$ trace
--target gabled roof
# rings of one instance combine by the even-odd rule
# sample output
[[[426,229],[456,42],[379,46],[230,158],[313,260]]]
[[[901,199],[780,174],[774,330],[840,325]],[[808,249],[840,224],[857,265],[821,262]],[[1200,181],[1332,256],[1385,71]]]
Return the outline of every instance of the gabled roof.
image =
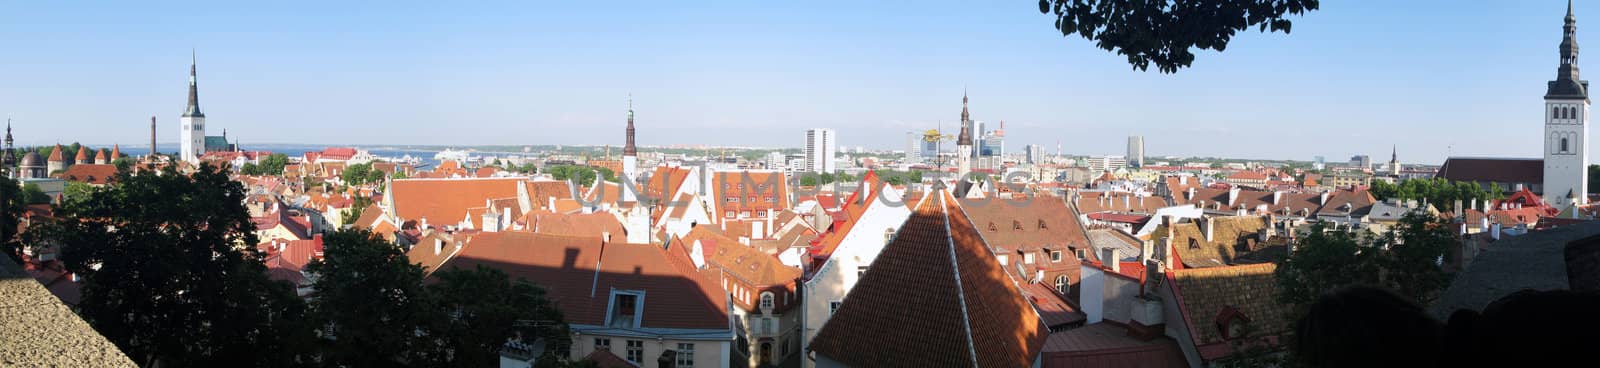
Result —
[[[530,214],[527,231],[532,232],[553,235],[560,235],[598,238],[607,233],[618,239],[626,235],[623,224],[612,214],[601,212],[582,214],[543,213]]]
[[[801,274],[800,269],[783,265],[778,259],[755,248],[741,244],[736,240],[714,230],[709,226],[697,226],[683,237],[686,246],[697,240],[702,242],[702,247],[708,264],[714,265],[754,286],[783,285],[793,284]],[[705,246],[706,242],[715,242],[716,246],[712,249]]]
[[[831,318],[812,341],[810,349],[817,354],[847,365],[865,367],[948,367],[967,366],[1022,367],[1031,365],[1040,351],[1047,334],[1043,321],[1004,270],[950,193],[942,189],[919,204],[897,235],[884,249]]]
[[[110,183],[115,177],[117,170],[116,166],[107,164],[77,164],[69,167],[56,177],[69,181],[80,182],[99,185]]]
[[[691,169],[680,167],[666,166],[657,166],[646,183],[642,183],[645,192],[649,198],[666,198],[677,193],[686,180],[689,174]]]
[[[997,199],[960,199],[964,211],[978,227],[986,243],[998,252],[1037,251],[1041,249],[1065,250],[1069,247],[1075,249],[1087,249],[1089,241],[1075,213],[1061,198],[1049,196],[1040,196],[1021,200]]]
[[[1175,223],[1170,226],[1172,237],[1171,247],[1176,253],[1183,266],[1191,268],[1224,266],[1235,263],[1239,256],[1236,249],[1237,245],[1251,240],[1260,241],[1258,232],[1269,225],[1263,216],[1220,216],[1198,221],[1209,221],[1216,227],[1212,231],[1212,240],[1206,240],[1201,224],[1194,222]],[[1168,237],[1168,225],[1162,225],[1154,231],[1152,238],[1158,242],[1162,239]]]
[[[532,207],[550,210],[556,210],[549,207],[550,198],[563,199],[573,199],[571,187],[567,181],[541,180],[526,181],[527,190]]]
[[[683,252],[671,252],[659,246],[616,242],[604,245],[600,237],[576,237],[516,232],[495,232],[476,235],[453,257],[440,266],[442,270],[457,267],[468,269],[481,265],[502,270],[514,278],[521,278],[545,288],[548,296],[559,307],[568,323],[595,326],[605,325],[611,289],[645,291],[640,327],[715,330],[728,330],[727,298],[720,286],[697,275],[691,262]]]
[[[403,179],[393,180],[392,188],[395,211],[401,221],[427,219],[431,225],[441,225],[453,224],[461,220],[469,208],[484,206],[487,199],[510,197],[516,197],[518,186],[523,185],[520,178],[470,178],[468,179]]]
[[[1167,206],[1166,200],[1158,197],[1140,196],[1128,193],[1094,192],[1078,192],[1079,194],[1075,204],[1080,213],[1113,212],[1153,213],[1160,208]]]
[[[1273,336],[1286,332],[1292,328],[1287,316],[1287,306],[1278,300],[1279,293],[1274,275],[1276,264],[1264,263],[1252,265],[1174,270],[1167,273],[1167,281],[1171,284],[1188,331],[1203,360],[1209,361],[1233,354],[1233,347],[1223,337],[1222,331],[1224,315],[1234,312],[1248,320],[1252,336]]]

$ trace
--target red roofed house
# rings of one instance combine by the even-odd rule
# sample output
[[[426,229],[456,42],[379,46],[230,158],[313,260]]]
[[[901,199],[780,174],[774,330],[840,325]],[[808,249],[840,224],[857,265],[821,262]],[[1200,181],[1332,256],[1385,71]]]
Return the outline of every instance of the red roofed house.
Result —
[[[792,357],[798,358],[801,323],[798,307],[802,305],[796,290],[796,283],[801,275],[800,269],[782,264],[778,259],[715,230],[710,226],[697,226],[681,239],[678,246],[689,247],[691,259],[698,258],[704,265],[702,275],[721,284],[734,303],[735,333],[739,334],[734,349],[737,362],[744,358],[745,364],[736,364],[742,366],[780,366]]]
[[[712,174],[711,193],[711,212],[727,219],[754,218],[765,218],[770,211],[780,211],[790,208],[788,183],[784,173],[780,171],[741,171],[737,172],[716,172]]]
[[[977,225],[971,222],[954,197],[941,188],[925,197],[856,286],[808,345],[818,367],[1036,367],[1049,332],[1043,319],[1000,263]]]
[[[1292,322],[1287,317],[1286,306],[1277,300],[1279,294],[1274,274],[1275,264],[1265,263],[1251,265],[1173,270],[1166,273],[1157,291],[1159,299],[1165,301],[1164,319],[1169,335],[1178,341],[1191,366],[1203,366],[1236,353],[1233,343],[1263,343],[1274,345],[1281,343],[1280,336],[1292,330]]]
[[[808,250],[804,259],[805,271],[801,301],[805,303],[803,344],[810,340],[828,321],[833,312],[849,293],[911,214],[909,204],[902,202],[899,192],[881,182],[870,171],[863,179],[863,187],[847,198],[839,215],[833,217],[834,222]]]
[[[525,193],[523,178],[465,178],[461,179],[402,179],[392,180],[380,204],[385,210],[385,215],[391,218],[390,223],[396,224],[414,220],[420,222],[422,227],[456,228],[469,214],[469,209],[484,207],[489,200],[509,197],[520,198],[518,193]]]
[[[573,334],[569,359],[576,360],[589,356],[599,350],[606,350],[638,366],[655,366],[654,362],[671,349],[677,367],[726,367],[734,340],[728,297],[715,281],[700,276],[684,247],[609,242],[600,237],[576,237],[517,232],[497,232],[478,234],[454,251],[454,255],[440,265],[438,269],[490,267],[541,286],[561,310]]]
[[[111,165],[93,164],[80,164],[71,166],[55,177],[74,182],[80,182],[96,186],[103,186],[110,183],[114,180],[118,170],[115,166]]]
[[[962,208],[995,253],[1000,264],[1006,268],[1006,273],[1021,284],[1076,285],[1080,279],[1080,252],[1093,252],[1085,228],[1071,208],[1059,197],[1040,196],[1026,200],[990,199],[961,199]]]

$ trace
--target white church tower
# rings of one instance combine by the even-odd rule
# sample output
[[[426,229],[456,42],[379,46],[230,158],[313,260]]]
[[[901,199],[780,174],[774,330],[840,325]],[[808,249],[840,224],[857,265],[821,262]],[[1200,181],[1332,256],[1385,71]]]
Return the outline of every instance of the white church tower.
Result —
[[[630,95],[627,117],[626,134],[626,142],[623,150],[622,167],[622,179],[620,202],[637,202],[637,193],[634,192],[633,187],[642,183],[637,183],[638,178],[637,155],[635,143],[634,111],[632,105],[632,100]]]
[[[205,147],[204,143],[205,137],[204,127],[205,123],[205,117],[198,107],[198,99],[196,77],[196,66],[192,55],[191,71],[189,81],[187,107],[180,119],[181,126],[180,139],[180,159],[193,164],[199,162],[200,156],[204,154]]]
[[[1545,101],[1545,137],[1543,195],[1545,202],[1559,209],[1569,217],[1574,205],[1581,205],[1586,202],[1588,157],[1589,149],[1587,145],[1589,100],[1587,96],[1588,82],[1580,79],[1577,64],[1578,48],[1575,35],[1575,21],[1570,0],[1565,20],[1563,40],[1560,45],[1560,64],[1556,81],[1549,81]]]

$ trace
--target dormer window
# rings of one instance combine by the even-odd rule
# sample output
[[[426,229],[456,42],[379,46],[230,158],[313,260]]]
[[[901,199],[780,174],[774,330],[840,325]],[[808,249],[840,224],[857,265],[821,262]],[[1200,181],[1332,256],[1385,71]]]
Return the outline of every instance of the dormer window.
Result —
[[[640,325],[640,317],[642,309],[642,304],[643,292],[627,291],[613,291],[611,295],[609,319],[607,326],[615,328],[638,328]]]
[[[1043,219],[1039,219],[1041,220],[1038,220],[1038,228],[1042,230],[1043,229],[1047,229],[1047,225],[1045,221]]]
[[[1020,221],[1014,220],[1013,223],[1013,229],[1016,230],[1020,230],[1022,229],[1022,225]]]
[[[1191,238],[1188,241],[1188,245],[1189,249],[1200,249],[1199,243],[1198,243],[1197,239]]]
[[[762,292],[760,296],[760,308],[765,311],[771,311],[774,307],[774,294],[771,292]]]
[[[993,231],[997,231],[997,226],[992,222],[991,221],[988,225],[988,230]]]

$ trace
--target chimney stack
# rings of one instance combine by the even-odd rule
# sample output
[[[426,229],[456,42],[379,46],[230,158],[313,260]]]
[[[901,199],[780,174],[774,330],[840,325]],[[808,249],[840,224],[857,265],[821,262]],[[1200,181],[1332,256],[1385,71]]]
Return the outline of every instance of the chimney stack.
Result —
[[[1101,251],[1102,255],[1101,258],[1101,262],[1114,272],[1120,272],[1120,260],[1118,257],[1116,248],[1103,248]]]
[[[1491,235],[1491,239],[1495,240],[1499,240],[1501,236],[1501,224],[1497,222],[1491,222],[1490,229]]]
[[[1143,263],[1150,262],[1153,255],[1155,245],[1153,240],[1144,240],[1141,244],[1141,253],[1139,258],[1139,262]]]
[[[1214,217],[1205,217],[1203,222],[1201,224],[1204,237],[1208,243],[1214,241],[1214,236],[1213,238],[1215,224],[1214,221]]]

